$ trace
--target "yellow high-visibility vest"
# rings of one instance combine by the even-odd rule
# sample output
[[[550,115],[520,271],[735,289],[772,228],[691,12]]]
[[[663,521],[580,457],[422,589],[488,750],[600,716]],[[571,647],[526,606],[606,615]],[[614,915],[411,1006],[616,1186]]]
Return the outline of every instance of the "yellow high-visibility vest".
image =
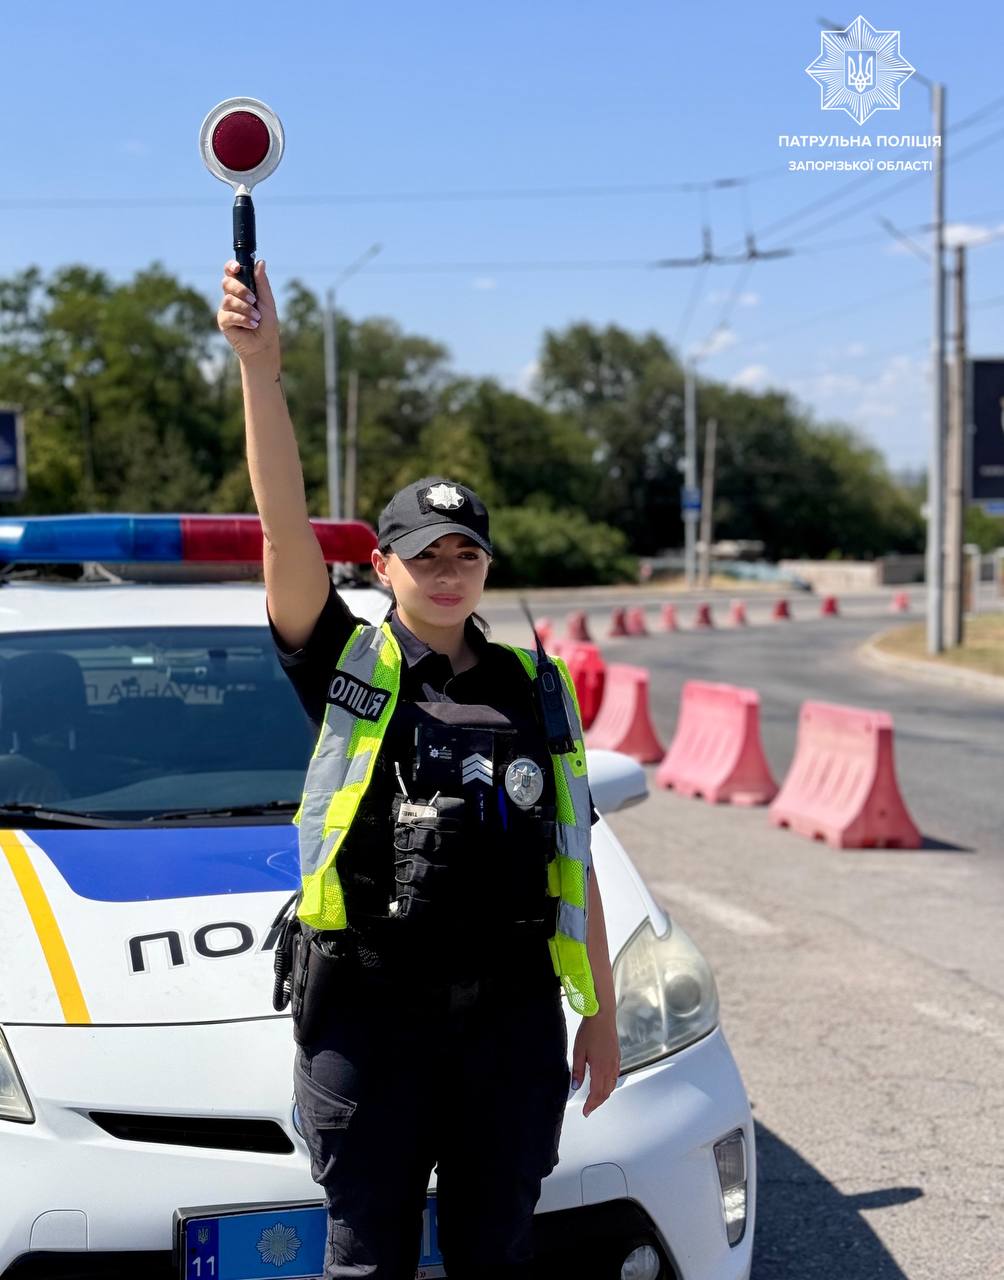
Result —
[[[301,802],[292,820],[298,827],[302,897],[296,913],[303,922],[316,930],[339,930],[348,926],[345,901],[336,867],[337,856],[372,779],[375,764],[398,699],[403,656],[388,622],[379,625],[359,624],[345,644],[329,688],[325,713],[307,772]],[[573,751],[551,754],[556,796],[555,855],[548,865],[548,894],[558,899],[556,928],[548,943],[554,968],[572,1007],[585,1017],[596,1013],[598,1008],[587,951],[591,829],[589,793],[581,719],[575,688],[563,659],[554,658],[562,678],[564,704],[571,730]],[[503,645],[515,654],[529,679],[536,679],[536,651]]]

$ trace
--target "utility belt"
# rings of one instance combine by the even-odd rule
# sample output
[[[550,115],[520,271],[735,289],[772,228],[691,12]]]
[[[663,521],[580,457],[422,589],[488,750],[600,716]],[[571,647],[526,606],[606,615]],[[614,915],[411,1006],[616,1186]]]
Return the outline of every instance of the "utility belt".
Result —
[[[507,937],[517,956],[503,955],[501,967],[456,980],[444,976],[437,979],[401,964],[386,971],[371,971],[359,960],[358,937],[351,929],[335,933],[312,930],[295,916],[299,893],[287,903],[274,924],[280,931],[274,957],[275,981],[272,1006],[280,1012],[290,1005],[294,1039],[299,1044],[310,1044],[323,1032],[339,1002],[355,998],[368,1002],[386,999],[396,1007],[431,1007],[454,1013],[484,1000],[515,1001],[557,983],[544,942],[555,930],[558,900],[550,898],[543,919],[513,924]],[[539,941],[535,951],[530,945]]]

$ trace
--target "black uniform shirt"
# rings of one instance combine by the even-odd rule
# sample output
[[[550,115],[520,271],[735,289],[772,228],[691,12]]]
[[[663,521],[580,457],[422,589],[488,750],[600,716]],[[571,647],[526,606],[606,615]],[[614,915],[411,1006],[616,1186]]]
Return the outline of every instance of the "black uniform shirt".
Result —
[[[535,743],[538,759],[544,742],[532,687],[518,658],[506,649],[492,645],[470,617],[465,624],[465,639],[479,658],[474,666],[454,675],[449,657],[432,649],[404,625],[394,608],[387,619],[403,655],[399,699],[369,785],[338,855],[338,870],[345,894],[350,934],[367,967],[379,969],[415,961],[400,930],[379,929],[365,919],[386,916],[388,900],[395,892],[390,815],[393,796],[402,790],[393,768],[394,759],[404,762],[412,721],[401,703],[478,704],[502,712],[518,732],[517,743]],[[300,649],[288,650],[268,617],[277,655],[311,721],[319,731],[325,713],[327,691],[345,643],[356,626],[369,620],[353,615],[333,584],[311,635]],[[473,973],[472,958],[461,954],[451,940],[440,936],[422,939],[421,960],[437,978],[445,971],[458,980]],[[516,939],[496,949],[507,956],[507,964],[528,963],[532,970],[553,974],[547,949],[539,938],[521,944]],[[405,785],[410,785],[410,773],[404,768]],[[514,955],[514,947],[523,946],[523,955]],[[599,818],[591,803],[591,822]]]

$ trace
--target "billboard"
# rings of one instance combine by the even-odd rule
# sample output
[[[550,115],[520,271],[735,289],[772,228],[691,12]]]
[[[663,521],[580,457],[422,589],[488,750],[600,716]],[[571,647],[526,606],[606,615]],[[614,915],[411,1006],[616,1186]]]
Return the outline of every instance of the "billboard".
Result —
[[[26,495],[26,470],[23,420],[21,407],[0,405],[0,500],[19,500]]]
[[[970,502],[982,505],[990,514],[1004,514],[1004,360],[977,359],[969,361],[969,445],[968,498]]]

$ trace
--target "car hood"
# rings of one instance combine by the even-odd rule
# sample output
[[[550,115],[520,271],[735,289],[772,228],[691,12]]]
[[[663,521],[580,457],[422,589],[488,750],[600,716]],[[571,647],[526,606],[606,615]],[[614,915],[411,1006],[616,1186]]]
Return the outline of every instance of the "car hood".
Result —
[[[271,1000],[275,915],[298,885],[297,829],[291,824],[199,827],[0,830],[0,974],[0,1023],[142,1025],[226,1021],[274,1016]],[[593,828],[593,848],[603,892],[611,952],[615,953],[653,905],[609,827],[602,821]]]

